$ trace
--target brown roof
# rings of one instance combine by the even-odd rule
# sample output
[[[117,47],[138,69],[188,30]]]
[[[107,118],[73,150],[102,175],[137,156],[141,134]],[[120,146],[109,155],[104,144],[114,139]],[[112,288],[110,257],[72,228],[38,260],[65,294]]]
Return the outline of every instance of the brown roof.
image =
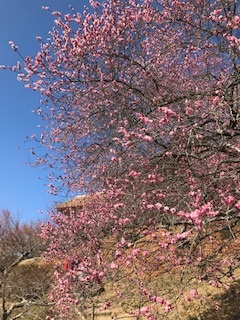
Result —
[[[79,195],[68,201],[62,203],[57,206],[57,210],[60,211],[62,211],[66,209],[73,208],[81,208],[86,200],[87,195]]]

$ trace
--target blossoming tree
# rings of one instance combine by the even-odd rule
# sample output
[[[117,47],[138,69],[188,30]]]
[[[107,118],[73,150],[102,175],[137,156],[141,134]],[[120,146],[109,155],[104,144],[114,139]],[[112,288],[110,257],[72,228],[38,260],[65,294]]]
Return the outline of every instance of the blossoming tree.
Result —
[[[216,286],[223,285],[223,278],[228,276],[234,280],[234,270],[239,267],[239,257],[237,253],[237,243],[239,239],[239,161],[240,148],[239,105],[239,54],[240,50],[239,29],[240,24],[239,5],[235,0],[107,0],[102,2],[90,1],[91,10],[87,9],[82,15],[74,11],[64,16],[47,8],[55,17],[55,26],[50,33],[50,38],[45,42],[38,37],[42,47],[35,57],[26,57],[22,68],[20,62],[13,68],[18,74],[18,79],[26,82],[26,86],[40,92],[42,96],[41,105],[37,111],[47,123],[46,129],[40,137],[41,144],[50,150],[45,156],[36,159],[37,164],[47,164],[52,172],[50,187],[57,194],[57,185],[63,186],[72,192],[92,194],[84,206],[73,214],[56,213],[52,217],[54,224],[46,225],[42,234],[50,241],[49,256],[70,259],[73,263],[70,269],[57,272],[58,288],[54,297],[59,303],[60,314],[69,313],[68,302],[78,302],[80,296],[91,299],[100,286],[114,279],[116,283],[123,278],[129,283],[129,293],[118,287],[119,296],[124,300],[131,293],[138,304],[130,310],[137,315],[150,319],[160,319],[162,314],[173,309],[184,290],[187,280],[206,281]],[[164,288],[159,282],[166,272],[175,276],[179,283]],[[12,42],[12,49],[19,50]]]

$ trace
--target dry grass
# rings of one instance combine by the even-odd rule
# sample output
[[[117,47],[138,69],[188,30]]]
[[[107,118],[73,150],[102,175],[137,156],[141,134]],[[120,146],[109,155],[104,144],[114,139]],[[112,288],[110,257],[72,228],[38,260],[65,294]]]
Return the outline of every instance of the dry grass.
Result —
[[[141,317],[136,318],[135,311],[149,302],[140,295],[136,287],[136,280],[142,281],[148,289],[155,292],[159,292],[159,296],[165,297],[176,306],[169,314],[165,314],[162,307],[153,306],[159,320],[163,319],[176,320],[240,320],[240,267],[233,268],[232,274],[222,275],[220,287],[215,287],[209,283],[209,279],[198,281],[194,276],[197,271],[196,267],[191,267],[186,265],[183,269],[178,267],[171,266],[167,260],[161,266],[156,264],[156,268],[152,268],[154,264],[159,247],[156,247],[156,243],[163,240],[160,235],[154,244],[148,236],[135,243],[135,248],[141,247],[141,250],[149,249],[152,253],[145,262],[144,259],[137,259],[134,263],[127,267],[123,264],[120,269],[114,271],[108,282],[105,285],[105,292],[99,296],[94,298],[91,303],[82,310],[86,320],[101,320],[120,319],[125,320],[134,319],[141,319]],[[195,243],[196,239],[194,235],[191,244],[189,254],[195,254],[190,250],[201,250],[203,259],[215,258],[216,263],[232,257],[235,258],[240,255],[239,245],[240,241],[239,229],[232,230],[236,236],[235,239],[226,236],[217,225],[215,232],[212,232],[211,242],[209,242],[209,237],[205,237],[202,241],[200,245]],[[113,253],[114,239],[112,238],[105,241],[105,259],[111,260]],[[192,299],[190,293],[191,288],[198,292],[196,299]],[[107,301],[111,301],[111,307],[105,309],[103,304]],[[127,249],[125,253],[126,257],[131,249]],[[148,263],[151,267],[148,271],[146,267]],[[228,271],[227,267],[222,269]],[[209,231],[205,229],[205,234]],[[181,291],[185,293],[180,294]]]

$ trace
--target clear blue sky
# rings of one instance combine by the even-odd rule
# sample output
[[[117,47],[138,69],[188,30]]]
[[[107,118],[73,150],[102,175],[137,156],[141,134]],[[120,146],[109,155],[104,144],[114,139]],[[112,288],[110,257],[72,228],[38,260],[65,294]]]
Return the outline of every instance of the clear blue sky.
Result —
[[[0,209],[6,208],[20,217],[23,221],[38,220],[43,220],[46,216],[47,208],[52,207],[55,201],[60,201],[66,199],[53,197],[47,193],[46,180],[47,172],[41,168],[33,168],[26,164],[20,164],[31,160],[31,155],[29,151],[31,144],[24,142],[26,136],[36,133],[38,124],[41,124],[41,119],[34,115],[31,111],[39,105],[39,95],[24,87],[23,83],[17,81],[14,73],[0,70]],[[24,56],[29,55],[34,55],[38,50],[39,44],[34,37],[40,36],[44,39],[48,37],[48,31],[52,29],[54,17],[49,12],[42,10],[42,6],[48,6],[53,10],[60,11],[64,13],[69,12],[69,4],[73,5],[78,12],[83,12],[85,4],[89,4],[87,0],[6,0],[0,0],[0,65],[13,65],[18,59],[17,54],[13,52],[8,44],[11,39],[15,44],[19,46],[20,51]],[[40,215],[39,210],[45,212]]]

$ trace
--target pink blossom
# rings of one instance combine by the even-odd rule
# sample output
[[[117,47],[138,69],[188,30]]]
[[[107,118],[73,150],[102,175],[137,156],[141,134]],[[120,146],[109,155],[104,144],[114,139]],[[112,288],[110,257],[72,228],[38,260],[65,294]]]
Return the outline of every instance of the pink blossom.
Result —
[[[185,110],[186,115],[190,115],[193,114],[193,109],[190,107],[186,107],[186,112]]]
[[[116,251],[115,253],[116,257],[120,257],[122,255],[121,251],[117,250]]]
[[[124,207],[124,203],[116,203],[118,204],[114,204],[114,209],[119,209]]]
[[[9,44],[14,51],[17,51],[18,50],[18,46],[15,45],[13,41],[9,41]]]
[[[232,205],[234,203],[235,199],[231,194],[230,196],[228,196],[223,199],[223,203],[227,205]]]
[[[156,203],[155,206],[159,211],[163,206],[161,203]]]
[[[240,199],[235,205],[236,208],[239,209],[240,209]]]
[[[154,207],[154,205],[152,204],[147,204],[147,209],[153,209]]]
[[[193,289],[191,289],[189,293],[191,294],[189,295],[193,298],[195,298],[199,295],[198,294],[197,290]]]

